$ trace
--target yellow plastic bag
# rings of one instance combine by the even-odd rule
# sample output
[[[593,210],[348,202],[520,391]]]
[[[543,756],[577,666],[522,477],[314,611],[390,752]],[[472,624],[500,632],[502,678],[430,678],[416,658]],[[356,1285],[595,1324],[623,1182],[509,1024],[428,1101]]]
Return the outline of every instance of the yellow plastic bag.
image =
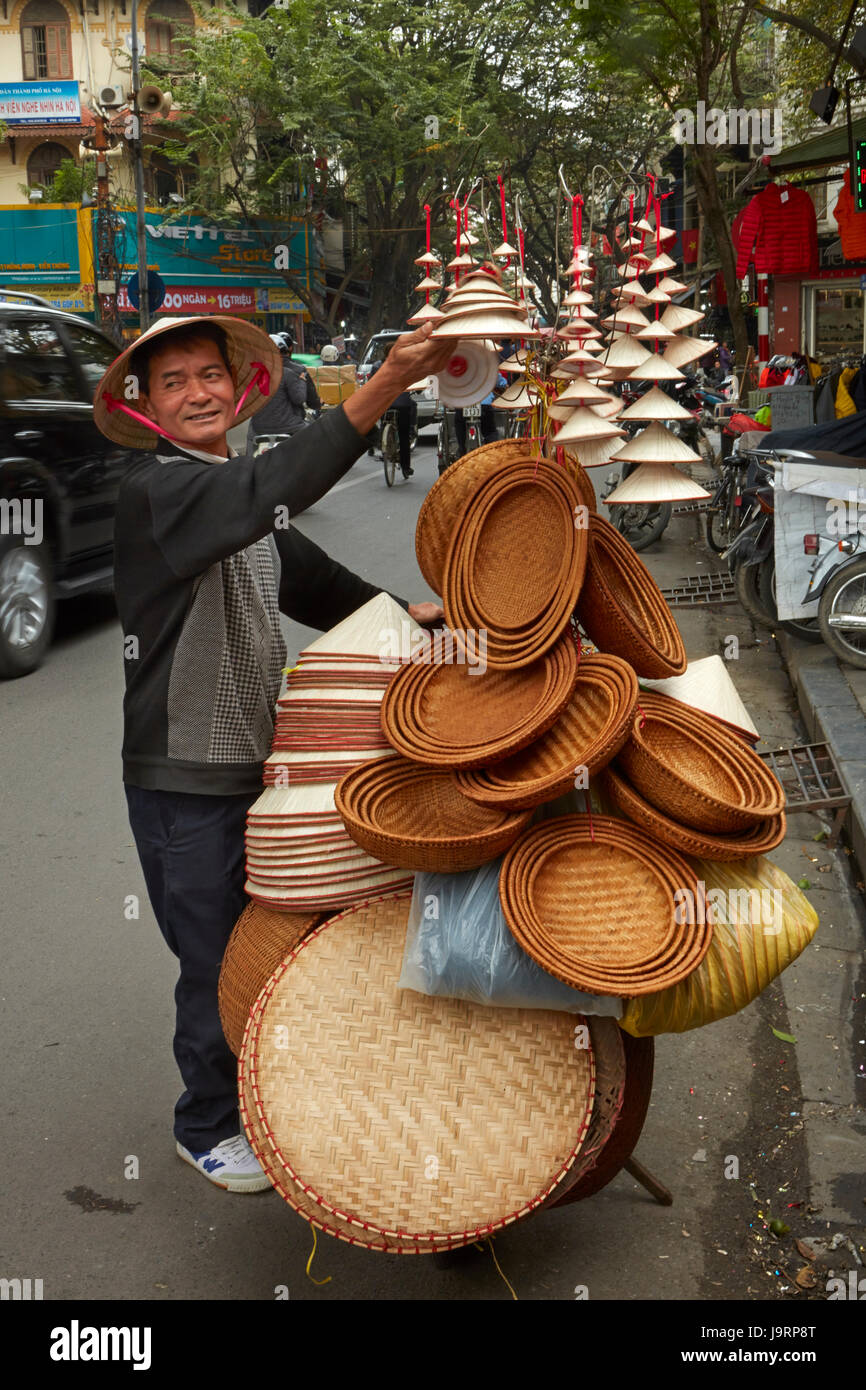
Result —
[[[689,859],[702,882],[715,925],[710,950],[701,965],[681,983],[654,994],[628,1000],[619,1026],[635,1037],[687,1031],[728,1016],[744,1008],[803,951],[818,929],[818,915],[795,883],[767,857],[756,857],[731,863]],[[691,910],[691,904],[683,902],[682,911]],[[701,911],[700,901],[693,908]]]

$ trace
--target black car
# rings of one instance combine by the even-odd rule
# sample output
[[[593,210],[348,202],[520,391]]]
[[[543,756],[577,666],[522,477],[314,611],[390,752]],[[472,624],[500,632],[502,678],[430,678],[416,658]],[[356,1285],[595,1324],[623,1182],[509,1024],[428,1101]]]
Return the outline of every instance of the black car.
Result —
[[[121,477],[136,457],[135,451],[118,446],[101,434],[93,421],[92,400],[96,385],[120,349],[102,332],[80,317],[55,310],[37,297],[0,289],[0,678],[27,674],[39,665],[50,642],[57,600],[111,585],[113,577],[113,532],[115,507]]]

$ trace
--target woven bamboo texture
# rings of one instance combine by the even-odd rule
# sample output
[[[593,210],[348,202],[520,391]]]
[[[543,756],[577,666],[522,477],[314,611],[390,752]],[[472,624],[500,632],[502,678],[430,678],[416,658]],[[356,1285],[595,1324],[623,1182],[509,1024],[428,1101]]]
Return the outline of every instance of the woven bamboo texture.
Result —
[[[703,834],[677,822],[646,801],[616,768],[608,765],[600,775],[600,785],[603,793],[617,813],[626,817],[651,836],[681,853],[717,861],[733,861],[768,853],[782,842],[786,833],[786,818],[784,812],[756,822],[746,831],[729,835],[715,836]]]
[[[654,1064],[654,1041],[653,1037],[635,1038],[623,1033],[626,1075],[622,1106],[612,1133],[603,1147],[594,1166],[562,1195],[561,1201],[555,1201],[552,1205],[567,1205],[594,1195],[601,1190],[619,1173],[634,1151],[642,1131],[651,1098]]]
[[[409,665],[394,678],[382,701],[382,728],[390,744],[405,757],[424,764],[455,769],[487,766],[526,746],[552,727],[570,700],[578,675],[577,648],[569,632],[536,663],[516,671],[471,672],[461,665]]]
[[[348,774],[336,789],[335,804],[352,839],[376,859],[415,871],[457,873],[473,869],[504,853],[528,824],[529,812],[517,813],[481,807],[462,794],[449,772],[425,768],[404,758],[392,757],[361,767]]]
[[[627,740],[638,699],[638,683],[632,668],[619,658],[606,655],[591,655],[580,659],[577,681],[570,702],[550,730],[521,751],[488,768],[454,774],[458,786],[465,795],[485,806],[503,806],[517,809],[534,807],[571,789],[578,769],[585,769],[587,777],[607,765]]]
[[[659,679],[684,673],[687,663],[682,639],[663,596],[647,568],[616,529],[601,517],[590,516],[588,563],[577,604],[577,615],[585,631],[599,649],[621,657],[632,665],[639,676]]]
[[[524,833],[504,858],[500,874],[500,899],[508,926],[520,945],[545,969],[571,986],[595,993],[629,997],[655,991],[680,980],[697,968],[709,948],[713,928],[709,920],[678,921],[679,892],[697,900],[697,877],[683,858],[636,829],[629,822],[602,816],[570,815],[545,821]]]
[[[327,922],[309,935],[273,975],[260,994],[242,1049],[245,1105],[260,1117],[254,1148],[267,1136],[269,1168],[314,1200],[324,1228],[335,1234],[334,1217],[354,1229],[358,1242],[372,1248],[416,1246],[419,1240],[441,1248],[491,1233],[537,1209],[572,1169],[586,1134],[595,1093],[593,1052],[574,1049],[574,1016],[551,1011],[483,1008],[464,1002],[397,990],[409,905],[407,895],[374,900]]]
[[[223,1031],[231,1051],[238,1056],[251,1007],[265,982],[284,958],[321,919],[322,913],[292,914],[271,910],[251,902],[243,911],[233,929],[224,955],[218,983],[218,1004]]]

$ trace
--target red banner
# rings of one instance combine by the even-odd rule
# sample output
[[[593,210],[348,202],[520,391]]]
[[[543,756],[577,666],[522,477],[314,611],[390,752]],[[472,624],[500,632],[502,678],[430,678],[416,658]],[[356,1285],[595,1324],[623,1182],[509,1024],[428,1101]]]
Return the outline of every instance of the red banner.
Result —
[[[696,263],[698,258],[699,238],[699,228],[685,229],[681,232],[682,252],[682,259],[684,264]]]
[[[244,313],[255,312],[255,291],[251,288],[231,288],[174,286],[167,289],[165,298],[158,312],[162,314],[175,315],[191,314],[196,315]],[[122,312],[136,313],[128,298],[125,287],[121,286],[118,292],[118,307]]]

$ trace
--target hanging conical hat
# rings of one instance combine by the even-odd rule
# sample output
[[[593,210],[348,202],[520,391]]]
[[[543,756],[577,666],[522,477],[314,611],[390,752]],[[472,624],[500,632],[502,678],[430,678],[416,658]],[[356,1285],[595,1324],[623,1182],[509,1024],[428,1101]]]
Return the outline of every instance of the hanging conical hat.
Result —
[[[528,353],[519,351],[499,363],[499,372],[513,373],[521,375],[525,373],[528,357]]]
[[[593,382],[581,375],[573,378],[569,385],[557,398],[557,403],[564,405],[571,403],[576,405],[584,403],[593,404],[598,401],[610,401],[610,395]]]
[[[663,420],[691,418],[691,412],[654,385],[633,404],[623,411],[620,418],[624,420]]]
[[[671,299],[671,295],[657,287],[656,287],[647,292],[647,299],[649,303],[669,304]]]
[[[494,408],[505,410],[516,410],[534,407],[540,399],[540,393],[523,379],[518,378],[499,396],[495,398],[492,403]]]
[[[638,434],[628,441],[620,452],[620,457],[637,462],[673,464],[701,462],[701,456],[692,449],[657,420],[653,420]]]
[[[646,217],[643,217],[633,224],[635,229],[645,233],[654,234],[655,230]]]
[[[442,311],[429,304],[425,304],[420,309],[407,319],[407,324],[420,324],[428,321],[444,319],[445,316]]]
[[[510,245],[507,241],[503,241],[493,252],[493,257],[504,259],[514,257],[519,255],[519,251]]]
[[[689,288],[686,284],[670,276],[664,276],[658,283],[656,288],[671,295],[684,292]]]
[[[415,292],[423,292],[428,290],[438,290],[442,288],[441,283],[428,275],[415,286]]]
[[[661,380],[683,380],[683,374],[657,353],[649,354],[648,360],[633,369],[627,379],[656,381]]]
[[[465,231],[463,235],[463,240],[469,245],[478,245],[481,239],[478,237],[471,231]]]
[[[645,307],[653,302],[649,293],[645,292],[638,279],[625,283],[614,291],[613,301],[615,305],[621,304],[630,304],[638,308]]]
[[[447,270],[458,270],[470,267],[476,264],[471,255],[467,253],[461,253],[461,255],[457,256],[447,263]]]
[[[622,399],[618,396],[607,393],[608,397],[607,401],[594,402],[591,408],[597,411],[600,416],[605,419],[618,418],[622,407]]]
[[[661,319],[657,319],[652,321],[647,327],[640,330],[635,336],[644,341],[665,341],[676,336],[675,332],[670,328],[665,325]]]
[[[647,267],[647,272],[657,274],[672,269],[676,268],[676,262],[669,256],[663,252],[655,257]]]
[[[504,296],[471,292],[464,296],[458,292],[448,297],[442,307],[446,314],[469,312],[481,308],[499,310],[520,309],[519,303],[508,296]]]
[[[632,263],[637,265],[642,268],[650,264],[652,257],[643,250],[639,250],[632,253],[630,259]]]
[[[661,315],[661,322],[667,327],[678,333],[685,329],[689,328],[702,321],[705,316],[702,312],[687,308],[681,305],[670,304]]]
[[[714,342],[707,340],[685,336],[677,336],[666,344],[663,355],[664,360],[677,368],[682,368],[690,363],[698,360],[717,346]]]
[[[617,426],[604,420],[588,406],[578,406],[572,413],[570,417],[556,437],[557,443],[577,442],[598,439],[608,439],[621,436],[625,433]]]
[[[660,225],[656,230],[656,236],[658,241],[662,243],[670,240],[676,238],[677,234],[677,230]]]
[[[414,264],[421,266],[437,266],[441,265],[441,260],[432,252],[426,252],[414,259]]]
[[[572,289],[561,301],[561,306],[568,306],[587,305],[592,303],[593,297],[590,293],[580,289]]]
[[[537,338],[541,336],[540,330],[530,328],[524,313],[518,307],[513,310],[499,309],[482,310],[461,312],[444,317],[435,328],[432,337],[437,338],[453,337],[488,338],[500,335],[523,338]]]
[[[623,335],[610,345],[602,360],[605,366],[610,369],[619,369],[624,368],[630,370],[646,362],[652,354],[635,338],[627,335]]]
[[[668,695],[694,708],[704,711],[749,734],[753,738],[759,738],[759,732],[741,699],[724,660],[717,655],[689,662],[684,675],[660,680],[641,679],[641,684],[659,693]]]
[[[676,468],[666,464],[644,463],[615,487],[605,500],[608,505],[629,504],[656,504],[662,502],[703,499],[711,496],[704,489],[685,476]],[[625,450],[620,450],[617,459],[625,456]]]
[[[639,328],[647,327],[649,320],[637,307],[627,305],[617,309],[614,313],[601,320],[604,326],[618,328],[629,328],[633,326]]]
[[[577,375],[595,376],[603,372],[603,367],[592,354],[580,348],[576,353],[563,358],[551,374],[552,379],[570,381]]]
[[[617,273],[621,278],[628,279],[637,278],[639,274],[638,267],[630,262],[626,263],[617,267]]]
[[[588,468],[607,466],[612,458],[616,457],[624,442],[622,437],[584,441],[570,446],[570,452],[574,453],[583,467]],[[558,441],[559,436],[555,435],[554,444]]]

